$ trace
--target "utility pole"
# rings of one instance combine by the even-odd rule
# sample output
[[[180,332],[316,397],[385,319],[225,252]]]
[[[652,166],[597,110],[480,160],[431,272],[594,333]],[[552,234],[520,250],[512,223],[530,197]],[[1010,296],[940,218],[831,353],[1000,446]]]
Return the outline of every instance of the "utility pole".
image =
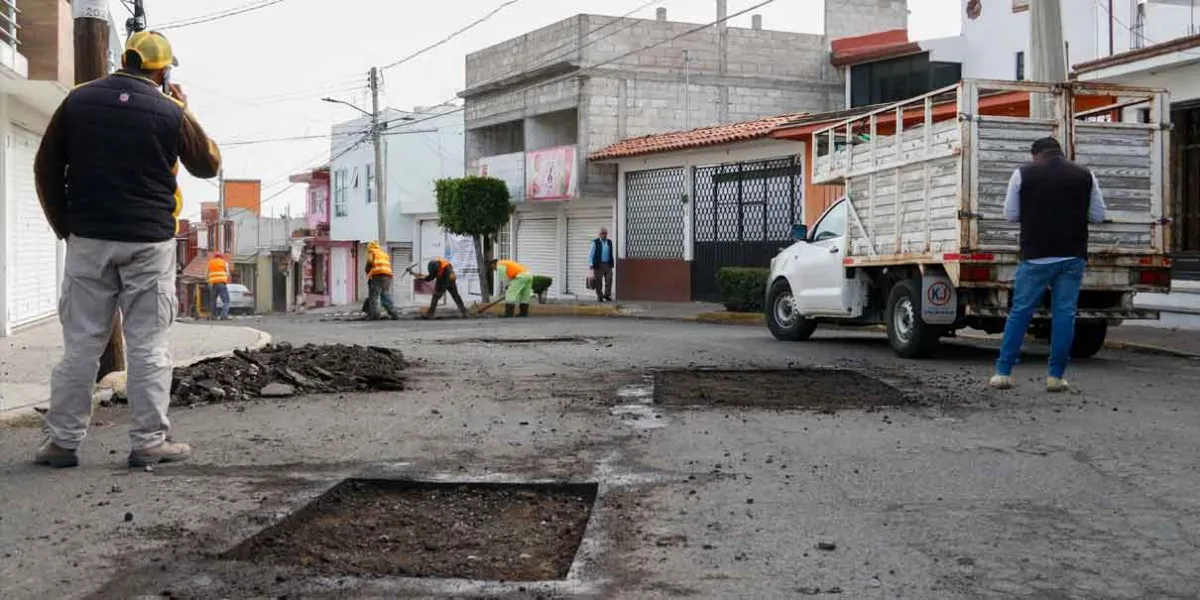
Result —
[[[1065,83],[1067,79],[1066,54],[1062,25],[1062,14],[1060,0],[1035,0],[1030,3],[1031,33],[1030,39],[1031,77],[1033,81],[1056,84]],[[1047,94],[1031,94],[1030,101],[1031,118],[1055,118],[1054,97]],[[1060,141],[1067,147],[1069,132],[1062,132]],[[1073,107],[1067,107],[1067,114],[1071,114]]]
[[[75,81],[77,85],[105,77],[109,72],[109,43],[108,2],[104,0],[76,0],[72,3],[74,45]],[[97,381],[110,373],[125,370],[125,348],[120,310],[113,317],[109,342],[100,360],[100,368],[97,374]]]
[[[388,245],[387,218],[387,197],[385,185],[381,128],[379,96],[380,88],[380,75],[378,67],[372,67],[370,71],[370,86],[372,98],[372,111],[371,116],[372,138],[374,150],[374,183],[377,206],[378,234],[378,241],[381,247],[390,254],[390,249]]]
[[[221,253],[225,253],[225,231],[226,209],[226,190],[225,179],[223,173],[223,167],[221,167],[218,172],[219,197],[218,204],[218,219],[215,244],[216,252]]]

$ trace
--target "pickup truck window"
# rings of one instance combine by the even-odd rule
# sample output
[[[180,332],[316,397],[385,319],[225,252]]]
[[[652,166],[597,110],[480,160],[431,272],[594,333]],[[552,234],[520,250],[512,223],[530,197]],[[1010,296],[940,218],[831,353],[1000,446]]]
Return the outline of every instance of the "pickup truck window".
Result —
[[[836,205],[823,217],[814,230],[812,240],[814,242],[837,238],[845,235],[847,215],[847,208],[844,200]]]

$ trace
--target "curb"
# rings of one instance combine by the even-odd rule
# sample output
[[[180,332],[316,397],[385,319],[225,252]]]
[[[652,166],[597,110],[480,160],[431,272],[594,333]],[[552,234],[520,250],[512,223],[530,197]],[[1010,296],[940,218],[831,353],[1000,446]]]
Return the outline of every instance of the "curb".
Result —
[[[48,400],[27,406],[0,411],[0,426],[36,416],[40,417],[35,409],[48,406]],[[260,349],[271,343],[272,337],[269,333],[249,327],[240,327],[238,328],[256,333],[256,340],[244,348],[251,351]],[[183,368],[205,360],[233,355],[233,350],[228,351],[218,352],[174,362],[172,368]],[[96,390],[103,389],[96,386]]]

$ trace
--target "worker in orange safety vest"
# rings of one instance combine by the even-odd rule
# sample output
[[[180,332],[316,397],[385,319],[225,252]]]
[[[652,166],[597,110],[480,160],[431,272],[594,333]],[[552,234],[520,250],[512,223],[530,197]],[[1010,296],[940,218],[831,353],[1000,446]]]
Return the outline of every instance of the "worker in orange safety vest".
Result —
[[[210,318],[225,320],[229,319],[230,305],[230,298],[228,288],[230,280],[230,270],[227,262],[222,254],[217,253],[208,261],[207,278],[210,289],[211,306]],[[218,311],[218,299],[220,300],[221,305]]]
[[[400,318],[394,306],[390,293],[393,281],[393,274],[390,257],[386,251],[382,249],[378,242],[373,241],[368,244],[366,267],[369,295],[366,312],[369,320],[377,320],[382,318],[381,309],[385,311],[394,321]]]
[[[448,292],[456,304],[462,317],[469,318],[468,312],[457,288],[455,271],[450,261],[439,257],[428,262],[428,275],[417,275],[426,282],[435,281],[435,289],[430,306],[424,317],[428,319],[434,319],[437,305]]]

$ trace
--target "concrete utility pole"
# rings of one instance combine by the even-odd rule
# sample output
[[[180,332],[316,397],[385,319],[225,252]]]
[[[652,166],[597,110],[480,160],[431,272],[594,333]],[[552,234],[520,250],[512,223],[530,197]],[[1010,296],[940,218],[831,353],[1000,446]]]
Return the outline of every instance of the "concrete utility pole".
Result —
[[[82,84],[107,76],[109,72],[109,37],[108,6],[107,0],[76,0],[72,3],[73,21],[75,76],[75,84]],[[100,368],[97,374],[97,381],[110,373],[125,370],[125,347],[123,335],[121,314],[118,310],[113,320],[110,339],[100,361]]]
[[[219,253],[225,252],[225,231],[226,209],[226,188],[223,167],[218,170],[219,197],[218,204],[218,218],[215,245],[215,251]]]
[[[1030,2],[1031,29],[1030,44],[1031,70],[1030,79],[1037,82],[1056,83],[1067,82],[1066,52],[1062,24],[1061,0],[1035,0]],[[1032,94],[1030,100],[1031,118],[1054,118],[1054,98],[1046,94]],[[1066,143],[1065,139],[1059,141]]]
[[[380,246],[390,253],[390,249],[388,245],[387,218],[387,198],[384,175],[384,167],[381,128],[379,96],[380,88],[380,74],[377,67],[372,67],[370,71],[370,86],[372,97],[372,137],[374,152],[374,168],[375,192],[377,205],[378,239]]]

